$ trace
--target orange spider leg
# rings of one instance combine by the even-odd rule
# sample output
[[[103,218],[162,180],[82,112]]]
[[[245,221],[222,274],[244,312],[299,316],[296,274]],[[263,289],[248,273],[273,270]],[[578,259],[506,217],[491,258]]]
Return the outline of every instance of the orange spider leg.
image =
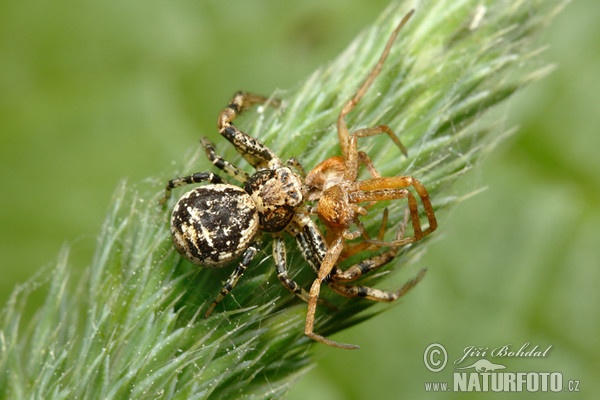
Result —
[[[339,180],[343,175],[343,180],[353,182],[357,181],[358,175],[358,170],[361,165],[365,166],[373,178],[380,178],[381,176],[375,167],[370,157],[363,151],[358,151],[358,139],[376,135],[386,133],[390,138],[399,148],[404,155],[407,156],[407,151],[403,144],[390,127],[386,125],[381,125],[376,127],[360,129],[352,133],[348,142],[347,157],[345,160],[338,156],[335,163],[344,163],[344,169],[340,166],[336,166],[336,176]],[[333,161],[327,164],[328,168],[332,168]],[[370,204],[371,207],[375,202]]]
[[[385,133],[399,148],[404,156],[407,156],[408,154],[407,150],[395,133],[388,125],[380,125],[373,127],[359,129],[353,132],[350,141],[350,146],[352,146],[352,137],[357,138],[353,140],[356,144],[356,139],[361,138],[372,136]]]
[[[351,282],[357,280],[363,275],[379,268],[387,264],[396,257],[399,247],[392,247],[391,249],[375,257],[372,257],[352,266],[344,271],[338,268],[335,269],[330,281],[328,284],[330,288],[340,295],[347,297],[362,297],[373,301],[384,302],[392,302],[403,296],[419,282],[424,276],[426,269],[422,269],[417,276],[407,282],[397,292],[389,292],[361,285],[345,285],[340,282]],[[396,240],[403,238],[409,215],[409,210],[405,209],[404,220],[396,234]],[[387,220],[388,212],[387,207],[384,211],[384,219]],[[380,232],[377,239],[382,240],[382,232]],[[377,245],[371,245],[374,247],[382,247]]]
[[[344,246],[344,239],[343,235],[339,235],[337,239],[331,244],[322,262],[318,272],[318,276],[314,281],[310,288],[308,304],[308,308],[305,326],[305,334],[312,339],[333,347],[345,349],[358,349],[359,346],[343,343],[336,342],[314,332],[314,325],[316,309],[319,297],[321,284],[332,271],[339,256]]]
[[[364,251],[368,251],[381,246],[375,245],[366,241],[371,240],[371,238],[366,231],[360,222],[361,221],[356,221],[357,225],[360,224],[359,229],[362,233],[363,241],[358,243],[346,244],[339,261],[342,261],[354,255]],[[384,238],[389,213],[386,207],[383,214],[382,219],[378,233],[376,239],[378,241],[383,242],[383,236]],[[402,228],[402,233],[404,230]]]
[[[331,276],[331,280],[335,282],[350,282],[356,280],[365,274],[381,267],[393,260],[396,256],[400,247],[401,246],[393,246],[391,249],[374,257],[371,257],[351,266],[345,270],[341,270],[340,268],[336,268],[333,275]],[[404,237],[405,231],[410,213],[408,208],[405,208],[404,219],[399,228],[396,234],[395,239],[396,242]],[[383,245],[373,244],[368,244],[371,246],[367,250],[383,247]],[[384,244],[382,232],[378,236],[378,241]],[[386,207],[383,217],[387,220],[388,210]],[[364,240],[369,240],[368,234]]]
[[[348,159],[348,152],[349,134],[346,122],[345,121],[345,116],[352,111],[362,98],[368,89],[379,74],[384,62],[390,51],[393,43],[398,33],[414,13],[414,10],[410,10],[403,18],[399,24],[392,33],[377,63],[371,71],[366,79],[353,96],[343,107],[338,117],[337,124],[337,129],[342,152],[345,158]]]
[[[416,236],[417,225],[420,229],[420,221],[418,218],[418,213],[416,203],[412,194],[408,195],[403,195],[402,188],[413,187],[420,198],[426,213],[429,225],[418,238],[425,236],[434,231],[437,227],[437,221],[429,196],[427,189],[416,179],[410,176],[399,176],[395,177],[391,177],[373,178],[368,180],[357,182],[359,191],[352,193],[351,197],[358,202],[378,200],[395,200],[394,193],[398,193],[399,198],[408,197],[408,199],[414,226]],[[384,196],[380,198],[376,198],[377,195]],[[415,205],[410,207],[413,200]]]

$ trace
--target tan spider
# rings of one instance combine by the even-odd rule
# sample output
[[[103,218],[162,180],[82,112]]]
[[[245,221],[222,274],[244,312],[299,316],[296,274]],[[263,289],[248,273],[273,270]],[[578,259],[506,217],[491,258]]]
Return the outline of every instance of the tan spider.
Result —
[[[405,155],[405,148],[391,129],[385,125],[362,129],[349,133],[345,118],[359,102],[380,72],[398,33],[413,14],[412,10],[407,13],[391,35],[377,63],[354,95],[343,107],[338,117],[337,128],[342,155],[329,158],[317,165],[307,176],[305,182],[310,191],[309,200],[317,200],[316,213],[327,229],[328,250],[323,255],[318,274],[310,289],[305,334],[315,340],[331,346],[348,349],[357,349],[356,345],[335,342],[314,332],[314,321],[321,283],[325,281],[337,293],[347,297],[363,297],[374,301],[391,302],[406,294],[425,275],[423,270],[396,292],[388,292],[364,286],[342,284],[356,280],[361,276],[390,262],[396,255],[400,246],[418,241],[436,229],[437,222],[426,188],[416,179],[410,176],[381,177],[367,154],[357,149],[357,139],[386,133]],[[387,219],[387,208],[384,213],[380,230],[376,239],[370,238],[358,217],[367,215],[367,208],[379,201],[402,199],[406,198],[413,228],[412,236],[404,237],[404,225],[393,241],[384,241],[383,236]],[[345,270],[338,268],[337,263],[361,251],[377,249],[383,247],[391,247],[388,251],[365,260]],[[411,191],[410,186],[420,198],[428,220],[428,225],[424,230],[421,225],[417,200]],[[372,177],[365,180],[358,180],[358,170],[361,165],[365,166]],[[350,245],[347,241],[363,236],[363,241]],[[358,229],[352,230],[353,225]]]

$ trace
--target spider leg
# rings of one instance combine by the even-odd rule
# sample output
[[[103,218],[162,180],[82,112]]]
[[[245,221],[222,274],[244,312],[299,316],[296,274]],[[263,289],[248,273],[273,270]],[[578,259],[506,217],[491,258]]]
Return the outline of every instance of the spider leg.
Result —
[[[204,316],[206,319],[210,316],[216,306],[223,300],[225,296],[229,294],[235,286],[240,278],[244,273],[251,262],[259,250],[259,243],[255,242],[248,247],[243,254],[239,263],[226,282],[217,296],[213,301],[207,310]]]
[[[221,177],[217,175],[210,172],[199,172],[187,176],[181,177],[176,178],[168,181],[165,191],[165,196],[160,200],[159,204],[164,204],[171,195],[172,189],[190,184],[203,182],[207,181],[213,184],[224,183]]]
[[[242,156],[245,159],[254,167],[258,169],[268,167],[271,160],[279,160],[275,153],[256,139],[241,131],[232,124],[233,120],[242,112],[253,105],[269,102],[274,102],[276,106],[278,101],[272,101],[265,97],[244,92],[239,90],[234,96],[229,105],[220,112],[218,119],[218,125],[219,133],[229,141]]]
[[[360,129],[352,133],[348,140],[344,165],[345,164],[344,179],[348,181],[356,181],[358,176],[358,170],[361,164],[365,166],[373,178],[381,178],[381,176],[376,169],[370,157],[363,151],[358,151],[358,138],[367,137],[383,133],[387,133],[390,138],[400,149],[405,156],[407,155],[407,150],[389,126],[385,125],[380,125],[375,127]]]
[[[273,255],[275,260],[278,279],[285,287],[306,302],[309,302],[309,295],[307,291],[288,277],[285,246],[283,241],[280,237],[276,236],[273,246]],[[295,238],[303,254],[304,259],[316,270],[316,269],[319,264],[318,257],[315,256],[313,252],[314,245],[309,244],[315,239],[310,239],[310,234],[308,237],[302,232],[298,231]],[[323,299],[319,299],[318,303],[325,306],[330,309],[335,310],[338,309],[332,304]],[[320,235],[318,231],[315,234]]]
[[[308,292],[304,289],[288,276],[285,243],[280,235],[275,235],[273,245],[273,256],[275,263],[277,273],[277,277],[280,281],[288,290],[296,295],[306,302],[309,300]]]
[[[348,349],[358,349],[359,346],[343,343],[336,342],[314,332],[314,326],[316,310],[320,292],[320,288],[323,281],[327,279],[329,275],[334,268],[337,260],[344,246],[344,238],[340,234],[337,239],[332,243],[327,252],[318,272],[318,277],[314,280],[310,290],[309,297],[308,308],[305,327],[305,334],[312,339],[333,347]]]
[[[335,263],[343,246],[343,240],[341,248],[336,247],[328,249],[326,242],[318,228],[306,212],[300,212],[292,221],[285,230],[291,235],[294,236],[302,252],[305,259],[318,274],[320,276],[313,282],[309,295],[307,316],[305,330],[305,334],[313,339],[331,346],[350,349],[358,348],[358,346],[348,344],[338,343],[314,333],[314,322],[317,304],[323,304],[332,310],[337,308],[319,297],[321,281],[328,279],[328,273],[323,272],[328,269],[331,273],[335,274],[340,270]],[[331,267],[327,266],[325,259],[329,260]]]
[[[363,275],[379,268],[391,262],[396,256],[400,246],[396,246],[387,251],[369,258],[349,267],[345,271],[338,268],[331,274],[331,281],[340,282],[348,282],[356,280]],[[404,220],[400,225],[395,237],[395,241],[399,241],[403,237],[408,222],[409,212],[406,208]],[[385,246],[371,243],[371,239],[365,231],[364,241],[356,245],[363,245],[361,250],[366,251]],[[382,243],[389,243],[382,240],[385,232],[385,227],[388,217],[388,208],[384,209],[383,219],[376,241]]]
[[[353,202],[366,202],[407,198],[411,217],[413,225],[414,235],[412,238],[405,238],[386,244],[371,240],[370,242],[374,244],[397,246],[420,240],[420,239],[434,231],[437,227],[437,220],[426,188],[416,179],[409,176],[400,176],[396,177],[373,178],[368,180],[358,182],[358,190],[352,193],[351,196]],[[425,230],[422,230],[419,215],[418,206],[414,195],[405,188],[412,186],[419,196],[426,213],[429,225]]]
[[[390,138],[399,148],[403,155],[408,156],[407,150],[400,140],[396,135],[392,129],[387,125],[380,125],[378,126],[355,130],[350,137],[350,145],[351,147],[353,142],[356,143],[357,139],[376,135],[386,133]]]
[[[379,74],[386,59],[391,49],[393,43],[398,33],[410,18],[414,12],[414,10],[410,10],[403,18],[401,21],[391,34],[381,55],[378,61],[362,84],[350,100],[343,107],[338,117],[337,124],[337,128],[340,144],[344,158],[348,159],[349,141],[349,134],[345,118],[346,115],[350,113],[359,102],[373,82]]]
[[[372,177],[382,177],[376,169],[372,161],[368,155],[363,151],[358,151],[357,155],[358,157],[358,161],[359,165],[364,165],[367,169]]]
[[[287,161],[286,163],[289,168],[294,170],[297,174],[304,178],[306,177],[306,172],[301,164],[296,158],[293,157],[288,160]]]
[[[346,244],[339,261],[342,261],[360,252],[372,250],[379,247],[384,247],[371,243],[370,244],[371,238],[363,224],[357,219],[355,222],[362,234],[363,241],[356,243]],[[389,210],[385,208],[382,216],[382,220],[379,229],[376,240],[380,242],[383,242],[389,215]],[[396,236],[397,239],[403,237],[403,234],[406,223],[406,221],[401,228],[402,236]],[[408,214],[407,214],[405,219],[407,218]]]
[[[317,274],[323,258],[327,252],[327,247],[325,239],[317,226],[306,212],[298,211],[289,225],[285,229],[291,236],[295,238],[304,258]]]
[[[364,238],[366,242],[380,247],[387,246],[397,247],[418,241],[424,236],[420,221],[417,201],[412,193],[406,189],[384,189],[374,190],[366,192],[358,191],[351,194],[352,201],[360,202],[371,201],[398,200],[398,199],[407,198],[412,222],[414,235],[388,242],[377,239]]]
[[[383,253],[361,261],[345,270],[338,269],[334,275],[332,273],[331,280],[335,282],[342,281],[353,281],[359,278],[363,275],[379,268],[391,262],[395,257],[398,251],[398,246]]]
[[[201,137],[201,143],[205,150],[207,157],[213,165],[222,170],[230,176],[239,182],[244,183],[249,179],[249,174],[229,162],[222,157],[217,155],[213,144],[207,137]]]
[[[392,302],[403,296],[411,290],[425,275],[426,269],[422,269],[415,277],[408,281],[396,292],[389,292],[365,286],[357,285],[343,285],[333,281],[327,284],[337,293],[346,297],[360,297],[379,302]]]
[[[392,141],[396,144],[404,155],[407,156],[407,151],[403,144],[390,127],[386,125],[380,125],[374,127],[366,128],[357,130],[349,137],[346,150],[344,178],[349,181],[356,181],[358,174],[358,169],[360,165],[364,165],[367,169],[373,178],[379,178],[381,177],[370,158],[365,152],[357,150],[358,146],[358,138],[362,138],[376,135],[384,133],[388,135]]]

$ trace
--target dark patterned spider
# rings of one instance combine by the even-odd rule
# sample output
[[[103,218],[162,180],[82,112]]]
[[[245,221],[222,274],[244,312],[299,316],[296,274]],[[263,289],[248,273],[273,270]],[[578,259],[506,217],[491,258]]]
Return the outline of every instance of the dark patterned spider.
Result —
[[[257,171],[250,175],[216,154],[214,147],[208,139],[202,137],[201,142],[210,161],[217,167],[242,184],[243,188],[224,182],[219,176],[209,172],[202,172],[171,180],[167,184],[163,204],[170,196],[173,188],[194,183],[209,182],[210,185],[196,187],[182,196],[174,207],[171,218],[171,233],[176,248],[186,259],[198,265],[217,268],[222,267],[240,258],[238,265],[206,312],[205,317],[209,316],[217,305],[233,288],[259,250],[260,242],[258,238],[260,232],[270,233],[274,236],[273,253],[278,278],[285,287],[307,302],[308,293],[287,275],[286,252],[282,236],[284,231],[295,237],[305,259],[316,270],[319,264],[312,250],[316,248],[325,248],[324,239],[306,210],[303,180],[292,168],[302,170],[296,160],[289,160],[286,165],[265,145],[236,128],[232,123],[236,116],[250,106],[269,101],[264,97],[238,91],[230,103],[220,114],[218,120],[219,131]]]
[[[314,332],[315,312],[322,282],[326,282],[335,292],[347,297],[363,297],[374,301],[391,302],[406,294],[423,277],[424,269],[396,292],[388,292],[364,286],[342,284],[355,281],[364,274],[379,268],[388,263],[395,257],[400,246],[418,241],[436,229],[437,223],[427,190],[418,180],[410,176],[381,177],[367,154],[357,149],[357,139],[385,133],[406,154],[405,148],[390,128],[385,125],[362,129],[349,133],[345,118],[359,102],[380,72],[383,64],[399,31],[413,14],[412,9],[402,20],[391,35],[377,63],[354,95],[343,107],[338,117],[337,126],[342,156],[334,156],[320,163],[307,176],[305,182],[309,189],[309,200],[317,200],[316,213],[327,229],[328,251],[319,255],[322,260],[318,274],[310,289],[305,334],[313,339],[331,346],[356,350],[356,345],[335,342]],[[407,199],[413,230],[413,236],[404,237],[404,226],[393,241],[383,241],[383,235],[387,219],[387,208],[384,213],[383,221],[377,239],[371,239],[358,218],[367,214],[367,208],[378,201]],[[345,270],[339,268],[336,263],[363,250],[373,250],[381,247],[391,247],[388,251],[363,261]],[[417,201],[409,187],[413,188],[421,200],[428,220],[428,228],[422,229]],[[358,181],[358,171],[361,164],[366,167],[373,178]],[[362,236],[364,241],[351,246],[346,240],[356,239]],[[367,203],[363,208],[360,203]],[[357,227],[353,232],[352,225]]]

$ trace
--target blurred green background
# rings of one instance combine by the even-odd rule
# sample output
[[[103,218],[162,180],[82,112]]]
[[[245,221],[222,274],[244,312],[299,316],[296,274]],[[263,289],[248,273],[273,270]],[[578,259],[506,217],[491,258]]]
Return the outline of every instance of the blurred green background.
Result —
[[[168,178],[165,171],[197,145],[200,135],[215,134],[216,115],[238,88],[264,94],[295,86],[313,70],[334,57],[387,6],[386,0],[347,3],[342,0],[289,2],[274,0],[236,1],[73,1],[5,0],[0,3],[0,201],[1,303],[5,302],[13,288],[53,262],[64,242],[71,246],[71,264],[80,270],[89,264],[98,233],[113,192],[122,178],[134,183],[150,177]],[[559,66],[551,76],[531,86],[503,106],[508,124],[522,127],[458,185],[471,190],[482,186],[488,189],[447,214],[420,264],[430,269],[427,277],[404,303],[336,337],[362,346],[357,353],[318,347],[319,364],[289,393],[289,399],[378,399],[454,397],[450,394],[425,393],[424,382],[450,381],[452,366],[437,375],[425,369],[422,353],[430,343],[443,343],[454,361],[467,346],[495,348],[509,343],[517,348],[526,343],[553,348],[545,359],[506,360],[509,371],[560,371],[566,379],[580,379],[580,390],[572,398],[599,398],[600,344],[600,206],[600,135],[594,134],[600,125],[600,4],[590,1],[573,2],[544,32],[539,42],[550,46],[540,57]],[[525,393],[516,397],[535,398],[544,395]]]

